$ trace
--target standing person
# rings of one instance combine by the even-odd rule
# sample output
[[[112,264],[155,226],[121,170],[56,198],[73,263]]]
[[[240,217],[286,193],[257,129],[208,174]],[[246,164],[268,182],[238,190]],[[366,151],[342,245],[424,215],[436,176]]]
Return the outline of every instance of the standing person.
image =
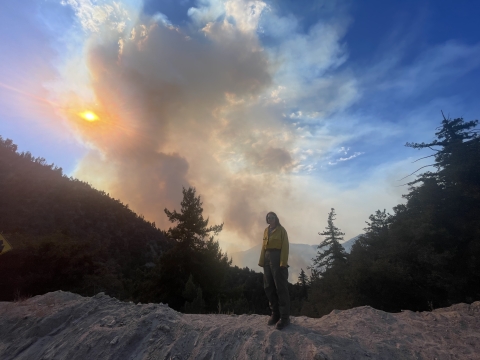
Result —
[[[266,221],[269,225],[264,231],[262,248],[258,265],[264,268],[264,287],[270,306],[272,313],[267,325],[276,325],[276,328],[280,330],[289,324],[290,302],[288,287],[288,266],[289,244],[287,232],[280,222],[276,214],[270,211],[266,216]]]

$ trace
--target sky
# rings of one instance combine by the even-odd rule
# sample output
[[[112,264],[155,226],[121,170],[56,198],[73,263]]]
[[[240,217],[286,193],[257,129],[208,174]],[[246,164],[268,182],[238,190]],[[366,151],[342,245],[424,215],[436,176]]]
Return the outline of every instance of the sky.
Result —
[[[319,244],[331,207],[337,214],[335,225],[345,232],[345,241],[361,233],[370,214],[381,208],[391,212],[408,190],[403,179],[430,160],[413,161],[428,154],[403,146],[408,142],[431,141],[444,113],[450,118],[478,119],[480,114],[480,32],[478,25],[480,6],[473,1],[419,0],[386,1],[312,0],[21,0],[0,1],[0,137],[13,139],[21,151],[27,151],[61,167],[66,175],[79,178],[117,198],[163,230],[171,226],[163,209],[179,210],[183,187],[195,186],[211,224],[225,223],[218,240],[227,253],[249,249],[261,241],[267,211],[276,212],[292,243]]]

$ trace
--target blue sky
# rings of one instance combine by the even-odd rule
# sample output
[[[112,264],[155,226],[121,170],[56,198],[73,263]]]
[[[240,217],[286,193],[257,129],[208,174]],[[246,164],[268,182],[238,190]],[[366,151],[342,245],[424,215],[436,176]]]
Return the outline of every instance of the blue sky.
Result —
[[[397,181],[420,166],[411,162],[423,154],[403,146],[408,141],[429,141],[441,120],[441,110],[451,117],[480,118],[480,32],[477,25],[480,8],[474,1],[303,1],[189,0],[182,1],[134,0],[115,1],[71,0],[3,0],[0,5],[0,135],[17,143],[21,151],[29,151],[62,167],[66,173],[85,180],[130,204],[132,208],[163,227],[167,225],[161,208],[178,206],[181,186],[195,186],[205,201],[205,210],[215,222],[226,221],[221,245],[230,250],[242,249],[255,244],[255,235],[263,226],[263,213],[272,209],[282,216],[294,243],[317,243],[330,207],[336,207],[338,225],[350,238],[360,233],[365,221],[378,207],[390,209],[399,202],[406,189]],[[99,122],[87,123],[78,116],[86,110],[99,112]]]

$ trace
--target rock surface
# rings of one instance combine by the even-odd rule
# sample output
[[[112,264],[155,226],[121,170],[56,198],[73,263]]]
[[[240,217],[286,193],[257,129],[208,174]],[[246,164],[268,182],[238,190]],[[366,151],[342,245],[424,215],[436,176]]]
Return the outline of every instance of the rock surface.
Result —
[[[395,314],[387,313],[368,307],[361,307],[343,311],[335,311],[319,319],[303,317],[292,317],[292,324],[281,332],[267,325],[267,317],[256,315],[189,315],[179,313],[162,304],[137,304],[120,302],[101,293],[91,298],[59,291],[14,303],[0,302],[0,359],[69,359],[168,359],[316,359],[480,359],[480,301],[470,305],[460,304],[430,312],[417,313],[408,311]]]

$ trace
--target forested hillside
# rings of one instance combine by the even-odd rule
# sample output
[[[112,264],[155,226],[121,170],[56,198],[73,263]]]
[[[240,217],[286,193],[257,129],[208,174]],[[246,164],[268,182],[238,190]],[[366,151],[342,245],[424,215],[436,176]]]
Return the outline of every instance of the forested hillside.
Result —
[[[461,302],[469,303],[480,299],[480,139],[476,127],[478,121],[466,122],[459,118],[453,120],[445,118],[437,130],[435,140],[425,143],[406,143],[411,148],[430,151],[420,156],[431,159],[431,165],[419,170],[425,171],[407,183],[410,191],[404,196],[407,202],[395,207],[393,215],[381,210],[370,216],[365,232],[353,246],[350,254],[341,253],[337,246],[331,246],[331,261],[323,268],[318,270],[319,276],[312,278],[309,287],[308,301],[303,302],[302,313],[311,316],[320,316],[334,309],[344,309],[364,305],[387,311],[414,310],[429,310]],[[338,237],[332,230],[333,238]]]
[[[81,181],[64,176],[61,169],[49,164],[42,158],[35,158],[29,153],[18,153],[16,145],[0,137],[0,230],[13,245],[14,251],[1,256],[0,263],[0,300],[11,300],[13,295],[27,296],[59,289],[76,291],[85,294],[93,294],[102,289],[119,297],[124,297],[131,291],[133,274],[138,269],[153,261],[162,253],[172,247],[173,243],[153,224],[140,217],[119,201]]]
[[[192,188],[184,190],[184,206],[180,213],[165,210],[175,226],[167,231],[163,231],[130,210],[128,206],[83,182],[63,175],[61,169],[46,163],[45,159],[33,157],[30,153],[18,153],[16,145],[10,140],[0,138],[0,231],[13,246],[13,250],[0,256],[0,301],[26,297],[56,290],[72,291],[84,295],[92,295],[102,291],[119,299],[146,302],[163,302],[180,311],[200,312],[268,313],[268,304],[264,295],[262,275],[251,270],[233,267],[212,236],[221,232],[222,226],[208,226],[208,221],[203,218],[200,198]],[[159,212],[164,210],[159,203]]]

